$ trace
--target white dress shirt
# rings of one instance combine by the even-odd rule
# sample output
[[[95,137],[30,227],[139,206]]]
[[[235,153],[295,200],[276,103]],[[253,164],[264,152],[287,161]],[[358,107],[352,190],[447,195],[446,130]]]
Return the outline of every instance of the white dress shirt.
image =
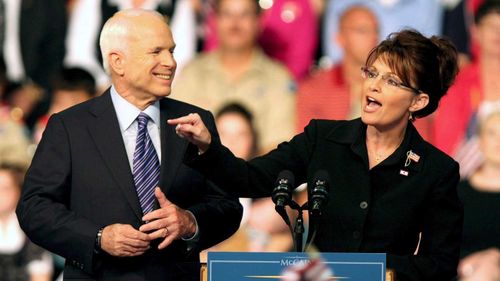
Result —
[[[133,169],[133,157],[135,149],[138,130],[138,125],[137,118],[142,111],[130,103],[117,93],[114,87],[111,87],[111,97],[117,116],[121,132],[125,146],[131,170]],[[156,101],[155,103],[147,107],[143,112],[147,114],[151,118],[147,125],[149,134],[155,148],[160,164],[161,162],[161,152],[160,129],[160,118],[159,101]]]
[[[117,92],[113,85],[110,90],[113,105],[115,109],[128,158],[132,173],[133,165],[133,157],[135,149],[138,130],[138,123],[136,119],[141,112],[141,110],[130,103],[117,93]],[[161,151],[160,128],[160,114],[159,101],[156,101],[155,103],[149,106],[144,110],[142,112],[146,113],[151,119],[148,123],[148,132],[155,148],[160,164],[161,162]],[[182,240],[196,242],[199,237],[199,230],[196,218],[190,211],[186,211],[191,215],[195,222],[196,228],[195,234],[192,237],[188,238],[183,237]]]

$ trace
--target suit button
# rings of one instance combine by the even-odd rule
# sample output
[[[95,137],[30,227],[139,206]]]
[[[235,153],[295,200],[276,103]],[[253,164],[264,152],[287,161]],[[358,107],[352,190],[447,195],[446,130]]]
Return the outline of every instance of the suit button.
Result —
[[[362,201],[359,206],[360,206],[361,209],[366,209],[368,207],[368,203],[366,201]]]
[[[355,239],[359,239],[361,235],[359,234],[362,234],[358,231],[353,231],[353,238]]]

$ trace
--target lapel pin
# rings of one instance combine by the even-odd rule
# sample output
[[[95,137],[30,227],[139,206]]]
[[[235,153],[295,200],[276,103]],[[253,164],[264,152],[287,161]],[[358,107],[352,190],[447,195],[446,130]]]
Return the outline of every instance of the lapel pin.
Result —
[[[400,175],[408,176],[409,174],[409,172],[405,170],[400,169],[402,170],[400,170]]]
[[[405,163],[405,167],[408,167],[411,163],[411,161],[415,161],[413,162],[418,163],[420,158],[420,156],[412,151],[413,150],[409,150],[407,153],[407,157]]]

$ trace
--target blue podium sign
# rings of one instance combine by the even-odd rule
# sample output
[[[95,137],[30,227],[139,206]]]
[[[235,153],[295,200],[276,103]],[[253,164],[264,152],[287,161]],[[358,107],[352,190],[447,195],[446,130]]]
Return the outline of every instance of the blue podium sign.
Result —
[[[292,252],[276,253],[223,252],[209,252],[207,261],[208,271],[208,281],[274,281],[281,280],[283,271],[290,266],[304,264],[310,262],[310,258],[307,253],[296,253]],[[333,273],[330,280],[369,281],[386,281],[386,254],[362,253],[321,253],[321,258],[325,264],[329,266]]]

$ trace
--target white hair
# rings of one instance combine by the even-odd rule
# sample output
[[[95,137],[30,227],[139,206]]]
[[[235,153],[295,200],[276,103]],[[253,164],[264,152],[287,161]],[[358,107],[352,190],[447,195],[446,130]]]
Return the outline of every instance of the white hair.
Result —
[[[127,9],[115,13],[111,18],[107,20],[102,29],[99,42],[101,50],[101,54],[103,62],[103,66],[106,73],[110,74],[110,71],[108,59],[109,54],[114,51],[125,51],[129,40],[125,40],[134,25],[133,19],[135,18],[147,16],[148,17],[156,17],[165,23],[164,17],[159,13],[155,11],[139,9]]]

